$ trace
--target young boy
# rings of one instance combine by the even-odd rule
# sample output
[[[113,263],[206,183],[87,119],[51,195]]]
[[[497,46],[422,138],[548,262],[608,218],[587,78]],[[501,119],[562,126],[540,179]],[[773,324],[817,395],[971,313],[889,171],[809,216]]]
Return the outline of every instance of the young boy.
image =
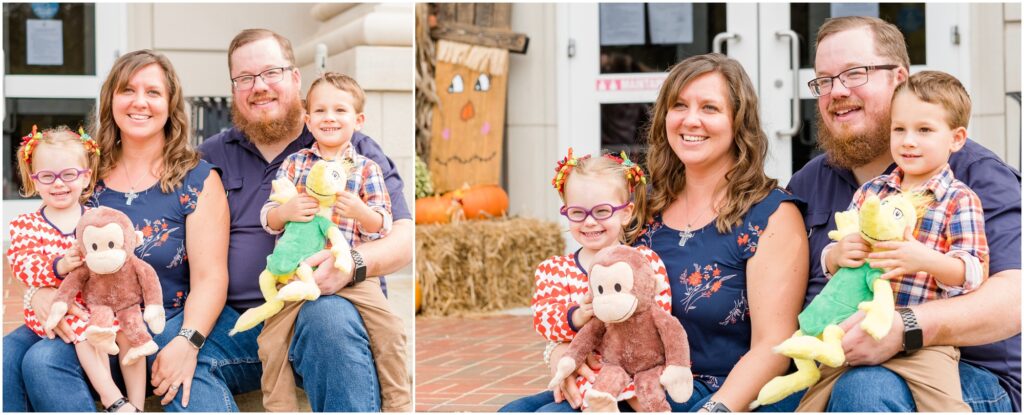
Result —
[[[391,225],[390,201],[380,167],[373,161],[356,153],[350,143],[353,133],[362,128],[365,117],[363,110],[365,94],[355,80],[345,75],[328,72],[312,82],[307,96],[305,122],[316,141],[312,146],[289,156],[282,164],[277,175],[278,179],[286,178],[298,187],[303,184],[314,163],[321,159],[334,160],[350,167],[345,191],[340,193],[334,206],[332,220],[353,248],[361,242],[381,238],[389,232]],[[377,278],[368,278],[363,282],[343,288],[336,294],[352,302],[359,312],[365,324],[381,387],[382,410],[386,412],[410,412],[412,408],[408,374],[406,366],[406,343],[402,320],[392,312]],[[287,358],[288,349],[301,302],[289,304],[276,315],[268,319],[258,338],[259,354],[264,367],[262,382],[265,408],[269,411],[295,412],[298,408],[294,390],[294,376]],[[316,199],[300,191],[300,195],[284,205],[269,200],[261,211],[261,221],[267,231],[273,234],[281,233],[286,222],[309,222],[319,210]]]
[[[859,267],[866,261],[873,267],[887,271],[881,277],[891,281],[897,307],[908,307],[935,299],[959,295],[978,288],[988,274],[988,249],[984,228],[984,219],[980,198],[963,183],[955,179],[948,163],[949,156],[965,145],[971,106],[970,98],[959,81],[949,74],[935,71],[923,71],[912,76],[895,90],[892,100],[891,153],[898,167],[889,174],[880,176],[864,184],[855,194],[851,207],[859,207],[869,194],[877,194],[881,199],[896,192],[920,192],[932,198],[915,229],[905,230],[905,242],[877,242],[874,254],[860,235],[852,235],[824,249],[822,255],[823,265],[830,274],[842,267]],[[958,368],[959,350],[950,346],[932,346],[892,358],[881,365],[904,378],[920,412],[969,412],[971,408],[963,402]],[[805,394],[798,411],[824,411],[833,384],[843,370],[823,371],[821,380]]]

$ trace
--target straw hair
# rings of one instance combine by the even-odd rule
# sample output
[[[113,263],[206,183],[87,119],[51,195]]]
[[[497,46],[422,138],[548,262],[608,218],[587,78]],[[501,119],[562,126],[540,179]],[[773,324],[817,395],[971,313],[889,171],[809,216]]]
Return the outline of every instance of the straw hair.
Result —
[[[310,98],[314,90],[322,83],[326,85],[330,85],[342,91],[348,92],[354,98],[353,107],[357,113],[362,113],[364,109],[365,97],[365,92],[354,79],[347,75],[335,72],[326,72],[313,81],[307,94],[306,103],[306,109],[309,113]]]
[[[443,40],[439,40],[436,45],[437,49],[437,61],[461,65],[476,71],[496,76],[504,75],[507,67],[509,54],[507,50],[467,44]]]
[[[901,93],[911,93],[922,101],[942,106],[945,110],[947,124],[952,130],[961,127],[967,128],[971,112],[972,103],[969,95],[958,79],[948,73],[937,71],[922,71],[908,77],[907,81],[897,86],[893,96],[894,100]]]
[[[227,57],[228,55],[229,74],[233,68],[231,64],[231,57],[236,50],[241,47],[250,43],[268,38],[273,38],[279,45],[282,55],[288,62],[291,66],[295,66],[295,61],[293,49],[289,40],[277,33],[267,29],[257,28],[243,30],[233,38],[229,46]]]
[[[122,157],[121,132],[113,117],[113,96],[124,90],[133,75],[147,65],[158,64],[164,72],[168,103],[168,118],[163,130],[165,140],[162,152],[162,170],[159,183],[162,191],[167,194],[180,185],[186,174],[199,163],[199,155],[189,142],[190,127],[189,118],[185,109],[185,100],[179,79],[171,63],[163,54],[150,50],[138,50],[121,56],[114,64],[102,86],[100,95],[99,110],[90,129],[93,137],[100,144],[101,154],[97,177],[108,178]]]
[[[62,125],[41,131],[42,138],[38,139],[34,145],[31,159],[27,162],[24,157],[25,145],[19,146],[17,154],[18,169],[22,184],[21,195],[25,197],[35,196],[38,192],[31,176],[34,172],[30,164],[31,160],[35,160],[39,157],[46,157],[45,154],[50,151],[70,151],[79,153],[84,166],[95,173],[99,157],[93,152],[87,151],[79,135],[70,130],[67,126]],[[90,174],[79,201],[83,203],[91,196],[96,180],[96,174]]]
[[[910,65],[910,60],[905,39],[903,35],[896,26],[876,17],[862,16],[848,16],[829,19],[819,28],[816,41],[816,48],[826,37],[844,31],[866,27],[874,34],[875,53],[882,57],[889,58],[893,62],[882,62],[874,64],[899,64],[909,71]]]
[[[767,156],[768,141],[759,121],[757,95],[750,80],[738,61],[715,53],[694,56],[681,61],[672,68],[662,86],[654,106],[648,134],[649,149],[647,162],[652,184],[651,196],[645,209],[634,209],[634,220],[642,225],[648,223],[678,198],[685,186],[685,167],[669,145],[666,130],[666,116],[670,108],[676,103],[680,91],[691,81],[707,73],[718,73],[725,79],[729,91],[728,110],[733,116],[733,141],[731,152],[736,162],[726,174],[726,193],[719,206],[712,206],[718,214],[715,225],[720,233],[727,233],[735,226],[740,225],[743,217],[754,204],[764,199],[777,185],[777,181],[768,177],[764,172],[764,162]],[[627,235],[628,243],[634,242],[642,230],[638,227],[636,232]]]
[[[423,291],[423,314],[429,316],[472,315],[513,308],[529,306],[534,288],[534,272],[537,266],[547,258],[564,253],[564,241],[557,224],[529,218],[506,218],[491,220],[478,220],[439,225],[416,225],[416,278]]]

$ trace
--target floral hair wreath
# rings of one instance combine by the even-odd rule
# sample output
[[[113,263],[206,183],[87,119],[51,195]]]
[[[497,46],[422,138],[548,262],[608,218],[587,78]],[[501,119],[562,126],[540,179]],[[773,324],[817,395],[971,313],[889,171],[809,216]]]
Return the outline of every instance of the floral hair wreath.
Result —
[[[38,131],[37,125],[33,125],[31,133],[23,137],[21,143],[24,149],[23,152],[23,157],[26,162],[30,163],[31,161],[32,154],[39,141],[43,137],[42,133]],[[98,157],[100,154],[100,145],[80,127],[76,135],[78,135],[82,145],[83,145],[88,153],[95,153]]]
[[[556,174],[552,181],[552,185],[560,194],[564,194],[564,187],[568,176],[574,167],[578,166],[579,163],[591,157],[590,155],[586,155],[577,159],[573,154],[572,148],[570,146],[567,156],[558,161],[555,169]],[[623,166],[627,169],[625,174],[630,193],[633,193],[636,185],[639,184],[646,185],[647,181],[644,173],[641,167],[630,160],[623,150],[619,156],[611,154],[606,154],[602,156],[610,159]]]

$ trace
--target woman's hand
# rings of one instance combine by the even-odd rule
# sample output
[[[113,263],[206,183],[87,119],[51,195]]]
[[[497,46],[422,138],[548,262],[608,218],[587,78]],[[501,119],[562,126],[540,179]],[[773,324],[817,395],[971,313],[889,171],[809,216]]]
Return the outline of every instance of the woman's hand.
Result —
[[[594,354],[590,354],[585,364],[579,366],[576,371],[572,373],[564,379],[558,389],[554,391],[555,402],[559,403],[564,400],[568,400],[571,406],[576,409],[580,408],[582,402],[582,398],[579,389],[576,384],[576,380],[578,376],[583,376],[588,379],[591,383],[595,381],[595,370],[600,368],[600,363]],[[557,370],[558,362],[569,347],[569,343],[562,343],[553,350],[550,356],[550,371],[553,378]]]
[[[40,323],[46,323],[57,291],[55,287],[41,287],[31,299],[31,306],[35,312],[37,318]],[[60,338],[66,343],[71,343],[76,337],[73,331],[65,319],[61,319],[60,323],[53,329],[53,333]],[[68,314],[74,315],[83,320],[88,320],[88,313],[77,305],[75,302],[70,302],[67,313]]]
[[[162,396],[161,405],[166,405],[171,402],[180,390],[182,394],[182,406],[187,408],[189,401],[191,384],[197,364],[198,350],[183,337],[175,336],[157,355],[152,367],[151,383],[154,388],[154,394]]]

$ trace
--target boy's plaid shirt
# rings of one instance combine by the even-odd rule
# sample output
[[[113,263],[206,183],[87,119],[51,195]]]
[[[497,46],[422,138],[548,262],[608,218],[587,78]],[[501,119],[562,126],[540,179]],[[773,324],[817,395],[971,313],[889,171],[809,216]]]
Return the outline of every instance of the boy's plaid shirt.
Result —
[[[965,263],[965,284],[961,287],[944,286],[927,273],[908,274],[891,280],[896,306],[910,306],[938,298],[955,296],[976,289],[988,275],[989,250],[984,229],[984,216],[980,200],[972,190],[954,177],[948,163],[943,169],[922,185],[921,189],[931,193],[935,200],[930,203],[913,231],[916,239],[928,247],[946,255],[962,257]],[[864,184],[854,195],[850,208],[859,208],[869,194],[876,194],[881,200],[893,193],[901,192],[903,172],[898,166],[892,173],[877,177]],[[977,259],[973,273],[970,269],[972,261],[962,256],[968,255]]]
[[[372,233],[364,231],[355,219],[342,217],[332,209],[332,222],[338,225],[348,243],[353,247],[358,246],[361,242],[378,239],[390,232],[393,219],[390,212],[391,204],[381,169],[375,162],[355,152],[353,146],[349,145],[341,153],[340,158],[352,166],[348,174],[345,190],[356,194],[373,210],[382,214],[384,220],[380,232]],[[305,191],[304,183],[314,163],[322,159],[316,142],[310,148],[301,150],[287,157],[282,163],[277,173],[276,179],[286,179],[295,184],[299,194]],[[283,230],[273,230],[268,226],[267,215],[270,209],[280,205],[276,202],[268,200],[261,210],[261,222],[265,230],[272,234],[281,234]]]

